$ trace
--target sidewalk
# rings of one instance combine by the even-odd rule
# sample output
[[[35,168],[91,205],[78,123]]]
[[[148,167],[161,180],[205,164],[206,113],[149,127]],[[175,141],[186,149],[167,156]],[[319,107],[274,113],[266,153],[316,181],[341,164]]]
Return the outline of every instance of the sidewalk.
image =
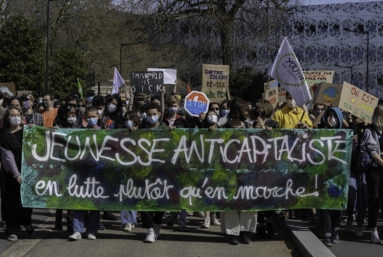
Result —
[[[363,227],[363,237],[357,237],[352,234],[345,231],[345,224],[343,221],[342,223],[339,235],[340,237],[340,244],[332,244],[332,247],[326,247],[318,237],[317,223],[305,222],[294,218],[285,221],[279,220],[280,225],[287,236],[290,235],[293,242],[296,247],[297,251],[300,256],[318,256],[323,257],[328,256],[347,257],[378,256],[383,252],[383,245],[371,244],[370,241],[370,231],[365,223]],[[378,229],[380,229],[382,224],[382,219],[379,217]],[[344,221],[346,217],[344,215],[341,220]],[[380,238],[382,238],[383,234],[380,234]],[[355,221],[353,226],[356,226]]]
[[[54,210],[35,210],[33,220],[41,223],[36,230],[34,237],[21,236],[19,241],[15,243],[8,242],[4,239],[0,239],[0,244],[7,246],[1,248],[2,256],[52,256],[52,252],[56,256],[78,256],[85,257],[106,256],[110,257],[119,256],[148,256],[154,253],[158,256],[180,256],[184,257],[207,256],[218,256],[222,257],[229,256],[274,256],[278,257],[297,256],[294,252],[294,248],[289,242],[285,242],[284,238],[279,227],[275,226],[276,236],[273,240],[265,240],[253,239],[252,243],[248,245],[241,244],[234,246],[228,244],[228,239],[221,233],[219,226],[212,226],[208,229],[202,229],[198,227],[203,223],[203,218],[192,217],[188,217],[187,224],[189,228],[189,232],[180,232],[173,230],[178,227],[169,228],[163,223],[159,240],[152,244],[142,243],[148,230],[140,227],[136,229],[131,233],[126,233],[122,231],[120,221],[102,221],[107,230],[100,231],[95,241],[84,239],[74,242],[67,241],[69,235],[67,232],[50,230],[54,227]],[[5,229],[1,228],[2,236]],[[41,218],[35,218],[36,215]]]

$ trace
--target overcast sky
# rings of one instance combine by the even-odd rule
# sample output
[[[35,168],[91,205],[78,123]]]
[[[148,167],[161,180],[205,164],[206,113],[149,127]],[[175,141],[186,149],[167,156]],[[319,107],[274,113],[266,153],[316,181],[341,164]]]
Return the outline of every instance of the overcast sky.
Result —
[[[378,0],[305,0],[305,4],[310,4],[314,5],[327,4],[346,3],[347,2],[373,2]]]

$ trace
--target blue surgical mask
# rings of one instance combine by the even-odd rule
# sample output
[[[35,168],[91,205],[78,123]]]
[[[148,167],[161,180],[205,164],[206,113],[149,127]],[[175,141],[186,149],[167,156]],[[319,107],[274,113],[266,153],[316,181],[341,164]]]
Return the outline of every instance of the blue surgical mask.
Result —
[[[87,102],[90,103],[92,102],[93,98],[94,97],[90,96],[88,97],[87,98]]]
[[[221,113],[222,117],[227,116],[230,112],[230,110],[221,110]]]
[[[178,111],[178,107],[168,107],[167,109],[169,113],[169,114],[173,114],[177,112]]]
[[[86,120],[88,124],[88,127],[93,127],[97,125],[98,119],[99,118],[90,118],[92,119],[88,119]]]
[[[159,118],[158,116],[149,116],[151,117],[146,117],[146,119],[149,123],[153,125],[153,124],[157,123],[157,122]]]
[[[23,103],[23,107],[26,111],[27,110],[30,108],[30,102],[28,101],[24,101]]]
[[[126,128],[130,128],[134,127],[134,125],[133,121],[129,120],[125,122],[125,126]]]

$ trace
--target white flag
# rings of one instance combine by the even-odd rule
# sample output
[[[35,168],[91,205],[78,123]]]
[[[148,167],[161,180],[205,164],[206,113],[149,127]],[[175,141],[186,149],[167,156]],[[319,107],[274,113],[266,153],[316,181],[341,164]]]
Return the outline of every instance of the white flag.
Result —
[[[121,76],[115,66],[114,73],[113,84],[112,93],[110,94],[115,94],[119,92],[120,87],[124,84],[125,84],[125,83]]]
[[[296,102],[299,107],[311,100],[311,97],[307,83],[305,82],[305,78],[301,67],[295,55],[293,50],[288,41],[286,37],[285,37],[281,45],[274,63],[270,72],[270,76],[277,81],[289,92]]]

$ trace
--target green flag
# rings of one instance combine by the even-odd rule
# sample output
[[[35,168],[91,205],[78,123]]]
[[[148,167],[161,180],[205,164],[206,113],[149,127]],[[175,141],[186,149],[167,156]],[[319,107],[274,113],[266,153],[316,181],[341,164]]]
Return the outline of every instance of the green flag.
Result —
[[[83,99],[83,92],[82,87],[78,78],[78,91],[80,95],[81,99]]]

